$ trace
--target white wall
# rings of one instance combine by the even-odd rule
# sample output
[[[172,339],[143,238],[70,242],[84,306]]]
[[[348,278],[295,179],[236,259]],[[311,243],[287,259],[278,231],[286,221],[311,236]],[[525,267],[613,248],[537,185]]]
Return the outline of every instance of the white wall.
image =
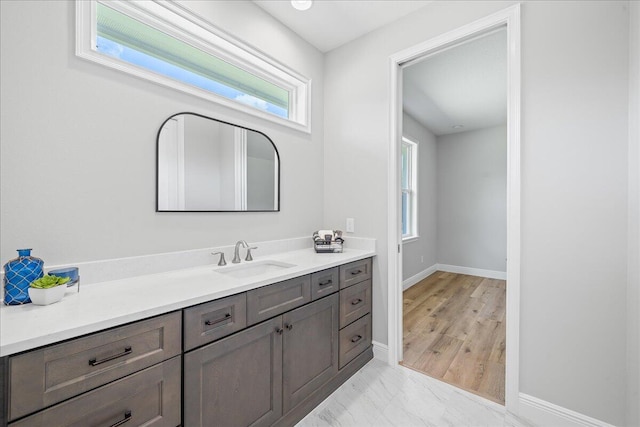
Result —
[[[520,391],[612,424],[624,425],[625,403],[626,318],[625,313],[627,251],[627,187],[628,31],[627,2],[600,1],[580,2],[527,2],[522,5],[522,264]],[[357,235],[377,237],[379,250],[373,280],[374,340],[387,343],[387,164],[389,148],[389,56],[409,47],[487,15],[512,3],[472,1],[468,2],[435,2],[403,19],[328,53],[325,62],[325,197],[331,196],[332,203],[325,206],[325,224],[342,223],[346,217],[355,217]]]
[[[640,425],[640,287],[640,2],[630,2],[630,62],[629,145],[629,218],[628,288],[627,301],[628,348],[627,355],[627,425]]]
[[[0,65],[1,67],[0,194],[0,259],[4,262],[14,257],[16,248],[29,247],[49,265],[226,245],[241,239],[256,241],[307,235],[322,226],[322,210],[318,209],[317,195],[323,192],[323,55],[251,2],[184,1],[185,5],[254,47],[312,79],[312,135],[297,132],[86,61],[75,57],[75,3],[71,1],[1,1]],[[156,133],[166,117],[182,111],[191,111],[265,132],[273,140],[281,155],[281,213],[155,213]]]
[[[409,114],[403,113],[403,135],[413,141],[418,143],[418,169],[417,173],[418,189],[418,239],[403,243],[403,281],[437,264],[437,253],[436,249],[437,235],[436,212],[436,190],[437,186],[436,173],[437,168],[436,155],[436,137]]]
[[[628,35],[627,2],[562,2],[552,3],[525,3],[522,18],[523,59],[522,201],[521,391],[616,425],[624,424],[625,405],[626,287],[627,229]]]
[[[490,128],[439,136],[437,142],[437,262],[442,264],[502,272],[506,272],[506,233],[507,151],[507,133],[506,126],[495,126]]]

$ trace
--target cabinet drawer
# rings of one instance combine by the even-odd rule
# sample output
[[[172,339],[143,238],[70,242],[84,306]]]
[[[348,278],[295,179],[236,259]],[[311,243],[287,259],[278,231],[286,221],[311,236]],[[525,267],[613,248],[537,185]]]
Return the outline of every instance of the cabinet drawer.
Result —
[[[184,310],[184,343],[185,351],[187,351],[229,335],[246,327],[246,293],[235,295],[211,302],[192,307]]]
[[[372,266],[372,258],[357,261],[340,266],[340,288],[342,289],[371,278],[372,274],[371,270]]]
[[[311,301],[311,296],[310,275],[292,279],[253,290],[247,292],[247,321],[248,325],[252,325],[280,314],[305,304]]]
[[[371,333],[372,329],[371,320],[371,314],[367,314],[367,315],[344,328],[340,332],[340,346],[339,367],[341,369],[347,364],[371,345]]]
[[[181,423],[181,357],[176,357],[169,360],[47,409],[12,424],[12,427],[38,427],[47,426],[66,427],[75,426],[80,427],[125,425],[129,427],[137,426],[174,427]]]
[[[311,292],[312,300],[316,300],[339,290],[339,267],[334,268],[322,271],[311,274]]]
[[[181,312],[176,312],[76,339],[60,344],[38,349],[9,359],[9,385],[10,389],[9,420],[15,419],[120,378],[177,355],[181,353]]]
[[[371,312],[372,303],[371,298],[371,280],[367,280],[340,291],[340,327],[342,328],[348,325],[354,321]]]

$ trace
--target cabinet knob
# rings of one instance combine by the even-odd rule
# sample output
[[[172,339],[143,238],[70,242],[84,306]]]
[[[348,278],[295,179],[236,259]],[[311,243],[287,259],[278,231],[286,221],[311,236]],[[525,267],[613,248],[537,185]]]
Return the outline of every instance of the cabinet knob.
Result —
[[[352,341],[350,342],[355,343],[362,339],[362,336],[361,335],[357,335],[350,340]]]
[[[357,305],[363,301],[362,299],[358,298],[356,299],[351,301],[351,305]]]
[[[278,327],[279,328],[276,328],[275,332],[280,335],[282,335],[283,331],[283,329]]]
[[[293,324],[286,324],[285,326],[287,330],[292,330],[293,328]]]

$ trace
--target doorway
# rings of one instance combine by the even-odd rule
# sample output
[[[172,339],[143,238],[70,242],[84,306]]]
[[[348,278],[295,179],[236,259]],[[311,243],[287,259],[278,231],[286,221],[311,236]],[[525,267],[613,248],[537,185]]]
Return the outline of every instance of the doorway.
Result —
[[[501,27],[423,58],[418,58],[402,67],[403,94],[402,211],[403,249],[403,366],[407,367],[504,405],[506,270],[506,154],[507,142],[506,121],[506,28]],[[407,147],[405,141],[416,141]]]
[[[520,250],[520,189],[519,84],[520,79],[519,40],[519,6],[515,5],[497,13],[393,55],[391,59],[391,134],[389,174],[389,200],[398,202],[389,205],[389,248],[388,256],[389,266],[388,294],[389,348],[389,362],[394,365],[403,360],[403,342],[402,253],[402,224],[400,164],[402,142],[403,68],[407,66],[502,28],[506,28],[507,48],[507,123],[506,127],[507,143],[507,192],[506,199],[507,215],[506,279],[509,284],[506,294],[506,355],[505,404],[508,410],[517,410],[519,394],[518,373],[519,286]]]

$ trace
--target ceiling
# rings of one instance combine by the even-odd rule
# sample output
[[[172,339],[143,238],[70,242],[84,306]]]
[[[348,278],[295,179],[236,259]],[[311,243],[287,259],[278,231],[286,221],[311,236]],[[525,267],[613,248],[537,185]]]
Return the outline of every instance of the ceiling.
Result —
[[[414,0],[315,0],[311,8],[305,11],[299,11],[293,8],[290,1],[282,0],[253,0],[256,4],[322,52],[327,52],[351,41],[363,35],[388,24],[427,5],[432,1]]]
[[[507,60],[506,29],[501,30],[472,40],[431,56],[420,62],[406,67],[403,71],[403,109],[436,135],[442,135],[479,129],[507,123]],[[464,128],[453,128],[460,125]]]
[[[403,68],[403,109],[436,135],[441,135],[479,129],[506,123],[507,108],[506,103],[507,95],[506,30],[502,29],[462,43]],[[327,52],[397,20],[425,6],[433,1],[411,0],[315,0],[311,8],[305,11],[299,11],[293,8],[289,0],[252,0],[257,5],[322,52]]]

